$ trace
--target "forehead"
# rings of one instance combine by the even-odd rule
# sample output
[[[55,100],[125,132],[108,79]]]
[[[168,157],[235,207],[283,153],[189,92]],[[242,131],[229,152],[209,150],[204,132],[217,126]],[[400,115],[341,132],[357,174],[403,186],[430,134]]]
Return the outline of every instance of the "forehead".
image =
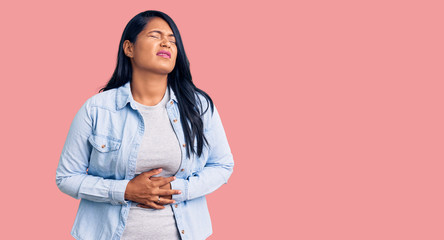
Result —
[[[144,29],[144,31],[148,32],[152,30],[159,30],[167,34],[168,35],[173,33],[172,30],[166,21],[159,17],[152,17],[147,24]]]

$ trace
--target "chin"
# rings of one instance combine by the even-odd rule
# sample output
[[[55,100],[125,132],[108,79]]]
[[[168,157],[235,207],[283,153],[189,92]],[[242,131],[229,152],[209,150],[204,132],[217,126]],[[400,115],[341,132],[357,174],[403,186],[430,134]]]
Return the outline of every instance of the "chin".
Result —
[[[174,67],[170,68],[164,68],[160,70],[162,72],[166,74],[171,73],[174,69]]]
[[[156,71],[160,74],[168,74],[172,72],[173,70],[174,69],[168,70],[170,69],[163,69],[158,71]]]
[[[148,65],[145,69],[148,71],[154,72],[158,74],[168,74],[173,71],[174,67],[175,66],[168,66],[162,65],[164,66],[159,66],[152,68],[154,67],[148,67]]]

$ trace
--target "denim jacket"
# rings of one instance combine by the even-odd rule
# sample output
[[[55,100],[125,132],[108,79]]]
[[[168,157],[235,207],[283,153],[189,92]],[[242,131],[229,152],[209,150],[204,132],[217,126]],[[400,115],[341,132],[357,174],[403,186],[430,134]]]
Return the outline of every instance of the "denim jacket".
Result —
[[[81,199],[71,234],[75,239],[90,240],[119,240],[124,230],[130,208],[131,202],[123,198],[127,184],[135,175],[136,161],[138,152],[145,129],[143,118],[136,106],[130,90],[131,84],[128,82],[121,87],[98,93],[86,100],[73,119],[61,154],[56,172],[56,184],[61,191],[77,199]],[[198,157],[192,153],[190,157],[186,157],[185,140],[180,118],[177,100],[171,88],[170,97],[166,107],[169,119],[178,138],[182,152],[182,161],[175,180],[171,182],[172,189],[179,189],[182,193],[172,197],[176,202],[172,207],[181,239],[199,240],[205,239],[212,234],[212,226],[205,195],[211,193],[227,182],[232,173],[234,164],[232,155],[221,120],[215,104],[213,114],[210,106],[202,118],[204,125],[204,133],[211,147],[204,146],[202,155]],[[203,96],[198,94],[205,111],[207,103]],[[197,143],[195,138],[195,148]]]

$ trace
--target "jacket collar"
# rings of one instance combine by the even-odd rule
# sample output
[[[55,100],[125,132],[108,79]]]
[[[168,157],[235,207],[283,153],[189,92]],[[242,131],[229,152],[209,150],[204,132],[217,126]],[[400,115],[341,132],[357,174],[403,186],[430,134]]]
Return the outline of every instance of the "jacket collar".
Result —
[[[131,108],[136,109],[133,97],[132,95],[130,81],[128,81],[128,82],[121,86],[122,87],[117,88],[116,99],[116,109],[119,110],[123,108],[129,103],[130,103]],[[168,86],[167,85],[167,90],[170,90],[169,95],[170,97],[169,101],[175,101],[177,104],[177,100],[175,95],[173,89]],[[170,104],[166,105],[169,106],[169,105]]]

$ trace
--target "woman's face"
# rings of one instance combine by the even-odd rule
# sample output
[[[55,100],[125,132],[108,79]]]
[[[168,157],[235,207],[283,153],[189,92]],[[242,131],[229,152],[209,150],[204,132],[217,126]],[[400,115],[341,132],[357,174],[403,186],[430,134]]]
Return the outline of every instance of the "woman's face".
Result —
[[[159,74],[167,74],[174,70],[177,54],[176,40],[171,29],[166,21],[159,17],[151,18],[144,29],[138,35],[135,43],[133,45],[128,39],[124,43],[124,50],[126,55],[130,57],[133,69],[136,68],[143,71],[147,71]],[[162,50],[168,52],[170,56],[158,54]]]

